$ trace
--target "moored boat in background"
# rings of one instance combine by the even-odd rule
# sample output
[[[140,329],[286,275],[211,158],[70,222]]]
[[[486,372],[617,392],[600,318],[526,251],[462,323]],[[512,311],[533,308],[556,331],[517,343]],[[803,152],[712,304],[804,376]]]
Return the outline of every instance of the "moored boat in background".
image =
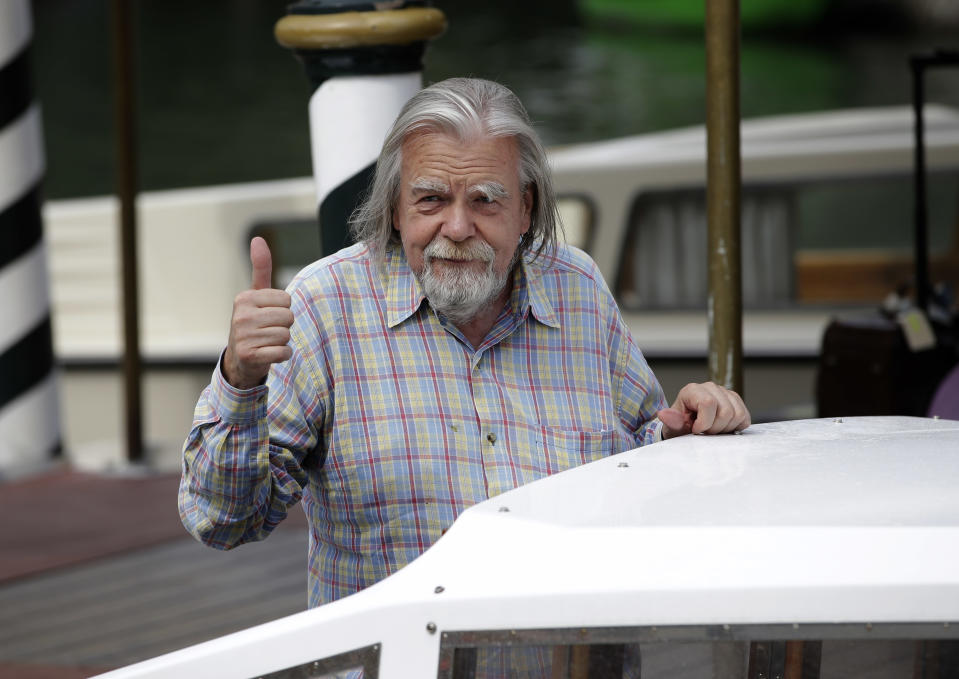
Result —
[[[912,113],[906,106],[816,113],[746,120],[742,124],[745,396],[761,420],[812,415],[816,362],[824,327],[835,313],[876,308],[887,294],[910,282],[912,137]],[[705,133],[702,126],[550,149],[567,241],[591,252],[615,295],[635,337],[670,395],[686,382],[704,379],[707,338],[704,183]],[[197,396],[224,344],[233,296],[249,282],[248,242],[252,235],[265,235],[276,251],[276,284],[282,285],[320,252],[313,180],[297,179],[143,193],[138,202],[142,350],[146,366],[145,431],[154,451],[173,466]],[[65,445],[69,456],[95,464],[118,459],[119,420],[103,416],[103,405],[119,401],[120,313],[116,202],[111,196],[47,202],[44,209],[50,270],[55,352],[63,367]],[[933,274],[946,290],[959,288],[959,111],[929,104],[926,108]]]

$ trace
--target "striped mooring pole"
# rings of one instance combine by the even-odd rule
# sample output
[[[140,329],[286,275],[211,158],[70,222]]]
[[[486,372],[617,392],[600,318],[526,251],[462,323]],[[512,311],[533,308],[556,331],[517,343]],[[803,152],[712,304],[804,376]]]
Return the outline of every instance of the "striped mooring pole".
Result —
[[[293,49],[302,62],[315,90],[309,102],[312,159],[317,193],[321,251],[326,256],[350,244],[348,220],[367,187],[384,138],[401,108],[422,86],[422,62],[426,41],[441,34],[447,25],[444,14],[424,1],[363,2],[358,0],[302,0],[289,7],[288,14],[277,22],[274,34],[281,45]]]
[[[40,109],[33,97],[29,57],[32,34],[32,19],[28,0],[3,0],[0,4],[0,474],[41,465],[60,453],[61,441],[57,377],[54,367],[50,301],[45,249],[42,234],[40,183],[45,170]]]

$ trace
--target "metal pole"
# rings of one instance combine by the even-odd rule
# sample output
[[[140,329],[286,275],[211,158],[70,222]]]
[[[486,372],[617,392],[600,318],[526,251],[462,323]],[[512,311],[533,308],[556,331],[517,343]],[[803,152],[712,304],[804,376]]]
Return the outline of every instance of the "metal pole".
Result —
[[[321,253],[328,256],[349,244],[348,220],[367,188],[384,137],[404,103],[422,87],[422,60],[426,41],[441,34],[447,25],[441,10],[406,0],[387,3],[374,3],[367,0],[302,0],[289,7],[289,14],[277,23],[275,33],[280,44],[293,49],[302,61],[315,90],[309,103],[313,167],[317,190]]]
[[[740,224],[740,188],[741,184],[739,86],[739,0],[706,0],[707,203],[709,292],[708,301],[709,325],[709,372],[710,380],[743,394],[742,361],[742,310]]]
[[[924,91],[924,75],[925,61],[920,58],[911,58],[910,62],[912,73],[914,120],[914,161],[915,165],[914,176],[914,216],[915,222],[914,247],[915,269],[916,303],[919,309],[927,312],[930,292],[928,265],[928,235],[926,200],[926,167],[924,141],[924,120],[923,113]]]
[[[927,313],[932,292],[929,268],[926,159],[925,154],[925,131],[923,107],[925,98],[924,85],[925,70],[934,67],[959,65],[959,51],[938,49],[931,53],[910,56],[909,63],[912,75],[912,95],[914,115],[914,242],[916,306]]]
[[[127,459],[131,462],[143,461],[141,409],[141,361],[139,347],[139,321],[136,225],[136,196],[137,190],[134,97],[132,62],[132,25],[129,0],[113,0],[114,36],[113,44],[115,97],[117,191],[120,204],[120,238],[121,242],[124,355],[125,432]]]

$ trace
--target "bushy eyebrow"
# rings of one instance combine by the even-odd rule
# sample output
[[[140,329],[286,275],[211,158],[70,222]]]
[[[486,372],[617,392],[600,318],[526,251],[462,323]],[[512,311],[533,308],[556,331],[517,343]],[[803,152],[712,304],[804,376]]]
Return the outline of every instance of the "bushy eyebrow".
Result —
[[[470,193],[479,193],[490,199],[506,199],[510,197],[509,191],[501,184],[497,182],[484,182],[470,187]]]
[[[441,181],[427,177],[417,177],[411,181],[410,188],[413,193],[449,193],[450,189],[449,186]]]

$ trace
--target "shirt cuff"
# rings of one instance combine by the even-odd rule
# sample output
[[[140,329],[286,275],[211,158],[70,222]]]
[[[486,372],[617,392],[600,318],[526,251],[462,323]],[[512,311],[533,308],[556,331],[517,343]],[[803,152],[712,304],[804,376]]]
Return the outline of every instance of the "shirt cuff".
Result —
[[[265,384],[248,389],[238,389],[229,384],[223,374],[221,366],[223,358],[222,352],[213,371],[208,398],[209,405],[220,419],[226,423],[240,425],[247,425],[255,423],[266,416],[268,388]]]

